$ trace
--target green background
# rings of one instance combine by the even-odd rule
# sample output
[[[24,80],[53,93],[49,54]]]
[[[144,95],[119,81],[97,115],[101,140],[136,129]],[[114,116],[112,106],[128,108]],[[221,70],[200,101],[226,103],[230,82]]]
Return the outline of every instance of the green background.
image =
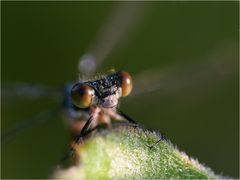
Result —
[[[124,43],[115,46],[100,68],[99,72],[104,72],[113,67],[117,69],[124,69],[134,76],[148,69],[154,68],[160,73],[168,69],[182,70],[183,65],[194,64],[211,61],[212,54],[221,54],[216,57],[221,58],[226,49],[225,57],[231,65],[225,78],[216,78],[212,80],[207,74],[202,83],[198,85],[198,78],[189,76],[185,80],[191,84],[164,94],[160,91],[143,94],[121,104],[122,109],[145,127],[162,131],[183,151],[210,167],[217,173],[235,178],[239,177],[238,171],[239,157],[238,120],[239,100],[238,91],[238,2],[148,2],[144,4],[139,2],[138,6],[144,6],[145,11],[136,27],[124,35]],[[89,45],[95,41],[96,35],[110,12],[114,2],[1,2],[1,38],[1,77],[2,83],[24,82],[44,85],[61,86],[70,81],[76,80],[78,76],[77,63],[80,56],[84,54]],[[64,127],[61,114],[46,123],[32,129],[1,145],[1,178],[47,178],[68,147],[68,134]],[[1,106],[1,119],[2,131],[6,130],[27,118],[34,116],[43,110],[56,106],[62,99],[57,102],[50,98],[43,97],[36,100],[29,100],[25,98],[5,98],[2,93]],[[178,86],[182,86],[176,75],[175,78]],[[200,68],[201,72],[205,70]]]

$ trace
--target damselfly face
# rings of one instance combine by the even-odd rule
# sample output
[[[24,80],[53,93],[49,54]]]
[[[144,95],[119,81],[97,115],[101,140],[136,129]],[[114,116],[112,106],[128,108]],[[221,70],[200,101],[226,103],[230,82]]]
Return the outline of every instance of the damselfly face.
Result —
[[[78,107],[79,108],[87,108],[93,105],[102,106],[100,107],[108,108],[112,108],[117,106],[118,105],[118,101],[120,97],[126,96],[131,92],[132,88],[132,81],[131,77],[128,73],[123,71],[119,71],[119,72],[109,75],[106,76],[101,79],[93,81],[82,82],[78,83],[73,86],[71,91],[71,95],[74,105]]]

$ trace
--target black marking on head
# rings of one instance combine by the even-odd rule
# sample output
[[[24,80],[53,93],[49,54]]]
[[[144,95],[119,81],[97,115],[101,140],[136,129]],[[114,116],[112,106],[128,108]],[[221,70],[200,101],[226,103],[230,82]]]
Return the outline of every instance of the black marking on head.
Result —
[[[95,91],[96,96],[98,96],[100,98],[104,98],[110,95],[115,94],[117,90],[121,87],[121,81],[117,73],[115,73],[113,74],[107,75],[107,76],[103,78],[98,80],[85,82],[88,85],[92,87]]]

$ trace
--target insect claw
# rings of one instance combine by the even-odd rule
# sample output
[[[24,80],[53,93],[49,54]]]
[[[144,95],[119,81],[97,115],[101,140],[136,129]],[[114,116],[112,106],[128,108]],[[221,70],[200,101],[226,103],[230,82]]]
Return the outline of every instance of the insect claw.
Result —
[[[164,138],[162,137],[154,143],[150,145],[145,144],[147,145],[146,146],[150,149],[151,149],[156,146],[156,145],[160,143],[160,141],[164,140]]]
[[[152,145],[145,144],[150,150],[154,147],[152,143]]]

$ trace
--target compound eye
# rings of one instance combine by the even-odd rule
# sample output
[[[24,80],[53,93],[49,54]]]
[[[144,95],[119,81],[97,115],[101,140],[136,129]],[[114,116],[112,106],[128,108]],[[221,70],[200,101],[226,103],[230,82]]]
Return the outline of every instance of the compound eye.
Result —
[[[94,89],[89,86],[85,84],[81,83],[78,83],[74,85],[71,90],[71,97],[74,105],[80,108],[88,108],[92,103],[93,96],[94,94]]]
[[[119,78],[120,76],[121,84],[122,92],[122,96],[126,96],[129,95],[132,90],[133,85],[132,84],[132,79],[130,75],[126,72],[124,71],[120,71],[119,73],[118,71]]]

